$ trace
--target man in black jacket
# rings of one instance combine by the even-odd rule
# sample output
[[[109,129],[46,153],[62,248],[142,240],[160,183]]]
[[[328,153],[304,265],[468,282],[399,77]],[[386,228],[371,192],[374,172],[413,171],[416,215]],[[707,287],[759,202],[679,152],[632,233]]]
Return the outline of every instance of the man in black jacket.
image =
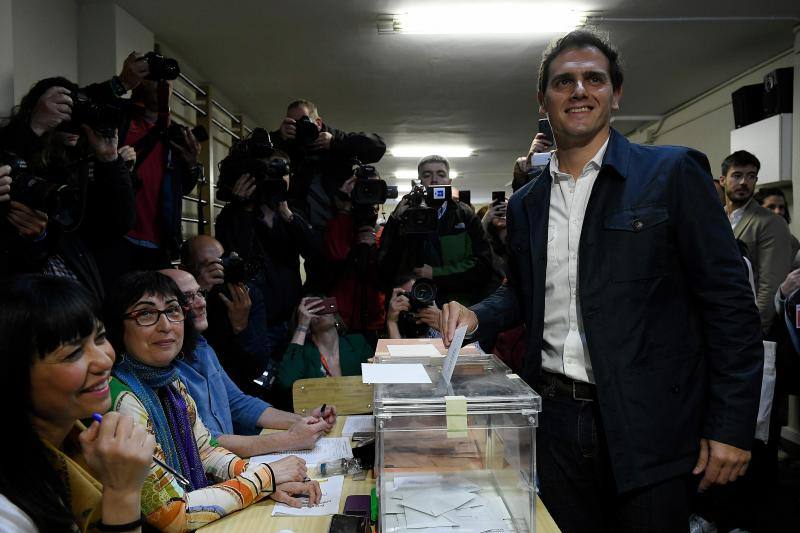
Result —
[[[274,147],[288,154],[291,160],[292,179],[289,191],[289,205],[300,212],[313,228],[314,248],[321,254],[323,243],[323,233],[328,222],[336,213],[335,198],[339,189],[352,174],[355,160],[363,164],[378,162],[386,151],[386,144],[378,134],[361,132],[345,132],[331,127],[324,123],[314,103],[307,100],[298,100],[289,104],[286,116],[278,129],[270,134]],[[313,262],[306,264],[307,286],[310,291],[326,291],[333,282],[325,265]]]
[[[470,309],[452,302],[443,308],[442,327],[445,343],[451,342],[456,325],[467,325],[467,332],[483,336],[522,322],[527,326],[527,346],[522,377],[542,394],[543,400],[537,446],[537,463],[542,499],[563,531],[687,531],[689,492],[736,480],[748,467],[760,394],[763,359],[759,319],[739,252],[712,185],[708,161],[703,154],[687,148],[634,145],[610,127],[610,113],[618,108],[623,78],[614,49],[589,31],[574,31],[545,50],[539,77],[540,112],[548,114],[558,147],[548,167],[512,196],[508,209],[509,270],[507,280],[492,296]]]

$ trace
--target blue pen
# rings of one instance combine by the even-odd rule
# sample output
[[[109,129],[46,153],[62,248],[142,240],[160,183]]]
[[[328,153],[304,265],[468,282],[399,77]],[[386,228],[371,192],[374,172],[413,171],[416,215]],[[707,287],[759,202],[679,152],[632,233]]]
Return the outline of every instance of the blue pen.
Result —
[[[153,461],[162,468],[170,472],[183,487],[187,491],[191,491],[191,484],[188,479],[168,465],[153,455]],[[93,413],[92,418],[99,423],[102,423],[103,418],[100,413]]]

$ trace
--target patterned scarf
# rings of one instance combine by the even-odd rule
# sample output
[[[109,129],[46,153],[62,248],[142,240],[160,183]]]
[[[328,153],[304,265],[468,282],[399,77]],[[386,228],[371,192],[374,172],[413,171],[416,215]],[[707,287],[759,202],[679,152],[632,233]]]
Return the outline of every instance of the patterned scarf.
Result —
[[[126,353],[122,361],[115,367],[113,372],[116,377],[125,383],[142,403],[150,416],[156,439],[164,453],[167,464],[185,476],[191,482],[193,490],[206,487],[208,483],[194,437],[186,403],[173,385],[179,378],[178,369],[172,365],[163,368],[153,367],[145,364]]]

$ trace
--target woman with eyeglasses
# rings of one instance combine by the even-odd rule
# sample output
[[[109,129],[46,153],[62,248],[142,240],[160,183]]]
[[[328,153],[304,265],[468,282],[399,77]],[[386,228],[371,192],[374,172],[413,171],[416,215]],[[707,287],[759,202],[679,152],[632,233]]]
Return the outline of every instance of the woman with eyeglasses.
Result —
[[[81,285],[70,279],[38,275],[25,275],[0,282],[0,399],[4,408],[7,453],[0,454],[0,532],[141,531],[140,494],[152,460],[155,441],[143,426],[136,426],[130,416],[106,412],[111,405],[109,381],[115,353],[109,342],[95,300]],[[79,420],[90,419],[94,413],[104,414],[102,423],[93,420],[87,429]]]
[[[320,490],[317,481],[305,481],[305,465],[299,458],[291,456],[269,465],[253,464],[218,446],[197,414],[195,404],[181,380],[174,362],[177,357],[191,357],[197,336],[192,320],[186,320],[188,307],[185,297],[172,279],[158,272],[133,272],[122,277],[107,303],[108,328],[111,340],[119,354],[111,383],[112,409],[133,416],[135,421],[151,429],[157,441],[155,455],[178,473],[180,477],[157,465],[152,467],[144,485],[142,496],[142,513],[148,523],[163,531],[180,531],[193,530],[266,497],[298,507],[302,504],[293,495],[308,495],[310,504],[319,502]]]

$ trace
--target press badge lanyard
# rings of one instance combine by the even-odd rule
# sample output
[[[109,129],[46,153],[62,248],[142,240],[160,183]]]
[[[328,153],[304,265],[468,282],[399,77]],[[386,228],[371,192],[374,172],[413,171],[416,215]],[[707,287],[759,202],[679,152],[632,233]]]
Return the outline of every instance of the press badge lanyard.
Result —
[[[320,360],[326,375],[328,377],[332,376],[325,357],[321,352],[320,355]]]

